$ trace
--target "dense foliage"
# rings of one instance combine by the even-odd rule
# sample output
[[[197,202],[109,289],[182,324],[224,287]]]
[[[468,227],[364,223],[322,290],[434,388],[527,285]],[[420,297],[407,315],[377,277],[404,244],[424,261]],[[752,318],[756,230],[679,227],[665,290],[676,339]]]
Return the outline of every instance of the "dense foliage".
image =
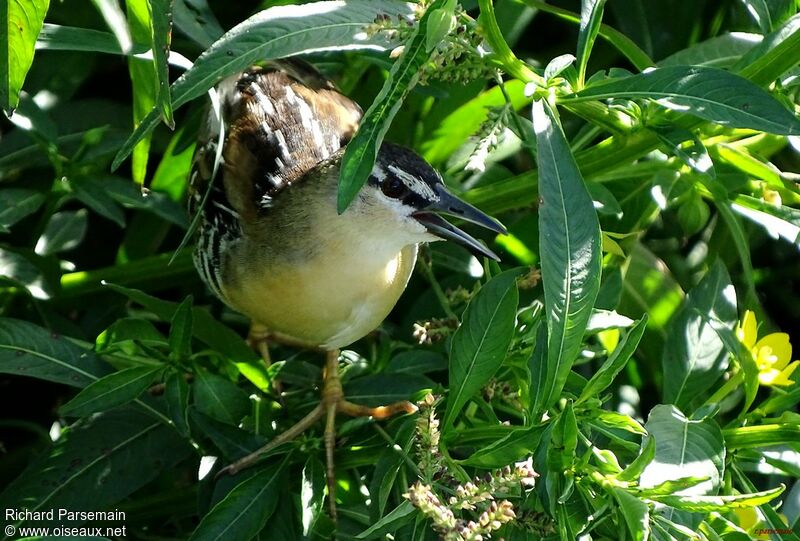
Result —
[[[43,0],[8,0],[4,19],[0,100],[7,113],[0,144],[0,508],[43,513],[5,515],[3,539],[23,537],[22,527],[126,527],[106,537],[220,539],[376,539],[797,539],[800,534],[800,372],[790,350],[800,321],[800,176],[800,4],[792,0],[430,1],[263,2],[260,6],[201,0],[105,0],[53,3]],[[309,431],[236,476],[216,475],[222,467],[258,448],[313,409],[321,380],[321,354],[274,345],[269,368],[245,342],[249,321],[220,304],[203,286],[191,264],[191,225],[183,209],[194,142],[208,92],[218,80],[261,60],[303,54],[367,110],[361,129],[347,149],[340,186],[339,210],[345,209],[366,178],[383,137],[418,150],[464,198],[503,221],[510,234],[485,241],[503,257],[500,264],[478,261],[459,248],[439,242],[425,248],[408,289],[385,325],[341,354],[347,398],[370,406],[410,398],[421,411],[387,421],[339,419],[336,463],[338,522],[327,514],[322,427]],[[119,517],[59,516],[59,512],[122,511]]]

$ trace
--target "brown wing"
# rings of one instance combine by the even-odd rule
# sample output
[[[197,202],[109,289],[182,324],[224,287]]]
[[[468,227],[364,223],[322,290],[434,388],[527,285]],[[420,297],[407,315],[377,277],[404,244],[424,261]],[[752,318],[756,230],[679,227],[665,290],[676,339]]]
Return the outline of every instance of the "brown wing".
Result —
[[[200,228],[196,254],[196,263],[207,283],[219,294],[218,284],[221,258],[228,245],[238,239],[242,230],[262,212],[267,212],[273,199],[284,189],[300,179],[315,166],[332,155],[349,142],[357,128],[362,115],[361,107],[337,91],[334,85],[307,63],[293,59],[265,63],[223,80],[217,87],[221,120],[211,107],[200,133],[190,175],[190,194],[189,209],[191,214],[201,213]],[[215,170],[220,129],[224,137],[221,159]]]

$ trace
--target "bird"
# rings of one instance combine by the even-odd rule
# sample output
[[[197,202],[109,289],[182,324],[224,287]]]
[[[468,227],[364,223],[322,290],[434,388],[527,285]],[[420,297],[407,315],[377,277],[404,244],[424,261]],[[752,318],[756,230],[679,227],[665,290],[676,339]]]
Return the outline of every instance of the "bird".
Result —
[[[438,172],[413,150],[386,141],[381,144],[369,179],[343,214],[337,212],[337,191],[343,155],[363,116],[362,109],[308,63],[295,58],[261,62],[222,80],[216,87],[216,105],[209,108],[199,134],[189,178],[189,211],[198,221],[194,263],[202,279],[216,296],[231,308],[247,316],[269,341],[326,352],[321,402],[297,424],[274,438],[264,447],[221,470],[231,475],[257,462],[264,454],[299,435],[319,420],[324,419],[329,507],[335,519],[334,474],[335,420],[337,413],[383,419],[399,413],[413,413],[417,406],[405,401],[373,409],[346,401],[338,375],[339,349],[361,339],[380,325],[400,298],[412,274],[420,244],[444,240],[456,241],[477,256],[499,259],[490,249],[442,217],[442,213],[501,234],[507,232],[500,223],[449,192]]]

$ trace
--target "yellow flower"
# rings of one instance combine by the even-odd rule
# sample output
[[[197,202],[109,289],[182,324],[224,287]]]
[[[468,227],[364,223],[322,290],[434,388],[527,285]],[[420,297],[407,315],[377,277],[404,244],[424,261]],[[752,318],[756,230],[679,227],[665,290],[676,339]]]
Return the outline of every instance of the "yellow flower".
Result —
[[[800,363],[800,361],[790,362],[792,349],[788,334],[784,333],[771,333],[757,341],[757,323],[754,313],[748,309],[736,330],[737,337],[751,353],[759,371],[759,384],[769,386],[786,386],[794,384],[790,377]]]

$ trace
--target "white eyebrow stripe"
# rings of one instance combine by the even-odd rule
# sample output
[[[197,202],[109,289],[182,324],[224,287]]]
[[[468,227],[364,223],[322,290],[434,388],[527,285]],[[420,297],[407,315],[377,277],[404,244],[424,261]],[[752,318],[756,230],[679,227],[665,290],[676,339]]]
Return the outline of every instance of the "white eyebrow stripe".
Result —
[[[392,165],[389,165],[388,168],[393,174],[402,180],[411,191],[419,195],[428,201],[438,201],[440,196],[431,188],[429,184],[413,175],[410,174],[403,170]]]

